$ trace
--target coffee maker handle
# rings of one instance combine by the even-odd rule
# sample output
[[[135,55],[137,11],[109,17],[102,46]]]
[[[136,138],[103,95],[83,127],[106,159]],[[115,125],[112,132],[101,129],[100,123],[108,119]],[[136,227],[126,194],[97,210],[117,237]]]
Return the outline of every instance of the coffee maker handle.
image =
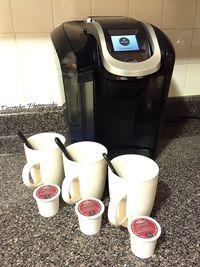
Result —
[[[80,200],[81,196],[80,195],[79,178],[78,176],[73,177],[73,176],[69,177],[65,177],[62,184],[62,198],[65,202],[69,204],[73,204]],[[75,187],[72,191],[73,183],[76,183],[76,189]]]
[[[119,199],[111,199],[108,208],[108,219],[111,224],[117,226],[123,225],[126,221],[127,219],[126,212],[126,208],[124,208],[124,209],[120,207],[122,203],[122,201],[125,201],[126,203],[126,195],[122,195]]]

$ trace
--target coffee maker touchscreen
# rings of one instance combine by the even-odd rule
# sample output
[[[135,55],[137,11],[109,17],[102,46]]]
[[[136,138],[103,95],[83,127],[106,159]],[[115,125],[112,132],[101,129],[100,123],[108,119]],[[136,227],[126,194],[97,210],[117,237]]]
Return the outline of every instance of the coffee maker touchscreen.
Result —
[[[135,35],[113,35],[111,37],[113,48],[115,52],[126,51],[135,51],[139,50],[139,46]]]

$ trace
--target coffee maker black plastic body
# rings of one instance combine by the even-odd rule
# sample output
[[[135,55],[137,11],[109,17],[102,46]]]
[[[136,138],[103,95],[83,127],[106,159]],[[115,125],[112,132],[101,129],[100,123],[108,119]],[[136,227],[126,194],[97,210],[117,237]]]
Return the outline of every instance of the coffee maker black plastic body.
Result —
[[[91,140],[102,143],[108,148],[110,155],[133,153],[141,154],[155,159],[165,105],[167,99],[175,58],[174,50],[168,38],[156,27],[127,17],[91,17],[84,21],[65,22],[53,31],[51,37],[59,58],[61,67],[66,100],[66,121],[69,128],[70,143],[86,140]]]

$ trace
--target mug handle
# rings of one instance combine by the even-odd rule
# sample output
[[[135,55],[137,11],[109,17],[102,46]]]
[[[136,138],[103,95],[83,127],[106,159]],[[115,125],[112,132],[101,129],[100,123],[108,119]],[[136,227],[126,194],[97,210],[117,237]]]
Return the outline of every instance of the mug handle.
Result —
[[[66,203],[73,204],[80,200],[81,199],[80,194],[78,196],[74,195],[73,196],[70,194],[70,190],[73,182],[75,182],[79,181],[79,180],[78,176],[74,177],[73,176],[71,177],[66,177],[68,178],[65,177],[62,184],[62,198]],[[80,192],[80,187],[79,190]]]
[[[120,205],[122,201],[126,201],[126,195],[124,195],[119,198],[120,199],[111,199],[109,203],[108,210],[108,219],[111,224],[117,226],[123,225],[126,222],[127,218],[126,213],[126,209],[125,209],[123,217],[122,217],[119,222],[119,217],[118,215],[120,211]]]
[[[32,163],[27,162],[24,166],[22,172],[22,178],[23,182],[26,186],[31,188],[32,187],[36,187],[42,184],[41,180],[36,177],[32,177],[32,180],[30,177],[30,173],[31,169],[35,166],[35,167],[39,167],[39,162],[30,162]]]

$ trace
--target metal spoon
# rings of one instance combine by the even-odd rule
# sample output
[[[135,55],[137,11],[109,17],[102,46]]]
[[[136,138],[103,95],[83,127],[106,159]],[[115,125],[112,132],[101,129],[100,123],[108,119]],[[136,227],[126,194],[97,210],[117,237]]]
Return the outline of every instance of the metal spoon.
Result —
[[[54,137],[56,138],[54,139],[56,143],[61,150],[68,159],[73,161],[73,159],[69,153],[66,149],[64,145],[58,137]]]
[[[119,176],[117,172],[111,162],[107,156],[107,155],[108,154],[104,153],[102,154],[106,162],[112,171],[115,175]]]
[[[25,143],[26,146],[31,149],[35,149],[33,147],[29,142],[22,132],[19,130],[17,130],[17,133],[20,138],[21,139],[23,143]]]

